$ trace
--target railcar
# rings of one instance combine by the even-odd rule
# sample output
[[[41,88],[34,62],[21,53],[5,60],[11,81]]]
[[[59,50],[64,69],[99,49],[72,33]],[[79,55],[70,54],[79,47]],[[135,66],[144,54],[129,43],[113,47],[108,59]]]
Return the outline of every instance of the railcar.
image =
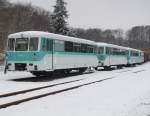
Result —
[[[131,48],[127,48],[128,50],[127,58],[128,60],[128,65],[140,64],[144,62],[144,52],[143,51]]]
[[[98,60],[96,55],[95,54],[95,46],[96,46],[95,42],[83,39],[76,38],[46,32],[34,31],[26,31],[24,32],[20,32],[8,35],[8,48],[6,54],[6,61],[7,61],[6,65],[6,69],[9,71],[28,71],[37,76],[40,75],[44,75],[50,73],[48,72],[59,71],[68,72],[75,69],[80,71],[81,72],[85,71],[88,67],[96,67],[98,63]]]
[[[37,76],[50,74],[50,72],[58,71],[60,72],[67,73],[73,70],[77,70],[82,73],[83,72],[88,68],[91,67],[103,67],[106,69],[110,69],[111,66],[116,66],[119,68],[126,65],[131,66],[129,65],[139,64],[144,62],[144,55],[143,51],[126,47],[124,47],[116,45],[104,43],[101,42],[97,43],[93,41],[71,37],[55,34],[45,32],[37,31],[24,31],[26,32],[22,32],[11,34],[8,37],[8,48],[6,54],[6,64],[5,69],[9,71],[27,71]]]
[[[123,66],[129,66],[137,64],[140,64],[144,62],[144,52],[140,50],[135,49],[127,47],[120,46],[111,44],[103,43],[99,43],[101,42],[97,43],[97,55],[99,62],[98,67],[104,67],[106,69],[110,69],[111,66],[118,66],[116,67],[121,68]]]
[[[116,45],[104,43],[99,43],[101,42],[97,43],[97,56],[99,60],[98,68],[99,67],[105,67],[103,68],[108,69],[112,66],[118,66],[116,67],[120,68],[125,65],[127,65],[128,60],[127,59],[127,53],[128,51],[126,47],[124,47]]]

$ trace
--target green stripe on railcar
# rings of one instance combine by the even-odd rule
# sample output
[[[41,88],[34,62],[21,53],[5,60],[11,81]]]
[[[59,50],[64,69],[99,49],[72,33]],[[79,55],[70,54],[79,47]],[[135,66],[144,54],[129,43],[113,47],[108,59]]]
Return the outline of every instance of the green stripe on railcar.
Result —
[[[25,51],[27,52],[7,52],[7,61],[39,61],[48,53],[46,52],[29,52]]]

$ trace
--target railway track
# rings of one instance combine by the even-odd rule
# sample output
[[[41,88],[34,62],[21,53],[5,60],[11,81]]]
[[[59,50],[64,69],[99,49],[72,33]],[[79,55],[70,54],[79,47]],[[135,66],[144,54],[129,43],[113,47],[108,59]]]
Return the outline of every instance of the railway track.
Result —
[[[50,90],[50,91],[49,93],[47,89],[45,93],[44,94],[42,90],[40,93],[39,91],[37,95],[33,95],[33,94],[29,97],[19,97],[17,101],[16,98],[12,100],[8,101],[10,102],[6,102],[4,103],[0,102],[1,103],[3,104],[0,104],[0,109],[9,107],[15,105],[17,105],[21,103],[33,100],[44,97],[57,94],[71,90],[72,90],[85,86],[101,82],[107,80],[115,78],[116,77],[109,77],[109,78],[97,80],[95,81],[84,82],[80,84],[76,84],[72,86],[70,86],[70,85],[66,87],[62,87],[63,89],[54,90]],[[12,95],[14,94],[6,94],[8,95],[4,94],[6,95],[1,95],[1,97],[7,98],[3,96],[6,96],[8,97],[13,96],[17,94]],[[82,81],[80,80],[76,80],[76,82],[78,81]],[[24,93],[19,93],[22,94]]]
[[[143,69],[142,70],[138,70],[133,72],[134,73],[139,73],[147,70]]]
[[[101,82],[107,80],[113,79],[114,78],[118,78],[119,75],[123,73],[129,72],[134,73],[136,73],[144,71],[145,70],[138,70],[133,72],[132,70],[127,69],[122,71],[114,72],[114,74],[118,74],[114,76],[110,76],[102,79],[102,78],[98,80],[99,79],[92,80],[88,78],[83,78],[75,80],[63,82],[49,85],[45,86],[38,87],[24,90],[13,92],[8,93],[0,95],[0,109],[9,107],[15,105],[17,105],[21,103],[33,100],[44,97],[57,94],[71,90],[72,90],[85,86]]]
[[[30,89],[23,90],[14,92],[12,92],[0,95],[0,98],[14,96],[15,95],[24,94],[25,93],[34,91],[47,88],[56,86],[65,84],[70,83],[71,83],[83,80],[84,79],[80,79],[76,80],[70,81],[54,84],[50,84],[52,85],[38,87]]]

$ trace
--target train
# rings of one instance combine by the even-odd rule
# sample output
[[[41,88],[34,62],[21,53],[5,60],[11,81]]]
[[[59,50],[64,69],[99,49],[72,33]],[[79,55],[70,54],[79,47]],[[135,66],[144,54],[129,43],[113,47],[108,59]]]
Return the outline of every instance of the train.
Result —
[[[104,69],[110,69],[112,65],[113,66],[117,66],[117,68],[122,68],[124,66],[131,66],[136,64],[140,64],[144,62],[144,52],[140,50],[135,49],[127,47],[120,46],[111,44],[103,43],[97,43],[97,55],[99,62],[98,66],[96,67],[102,67],[103,65]]]
[[[66,36],[57,34],[39,31],[25,31],[21,32],[15,33],[9,35],[8,38],[6,56],[5,71],[26,71],[30,72],[34,75],[36,76],[47,75],[52,72],[59,72],[68,73],[72,71],[72,70],[76,70],[82,73],[86,70],[88,69],[95,68],[96,70],[100,67],[103,67],[105,69],[109,69],[113,66],[118,66],[116,67],[120,68],[124,66],[129,66],[137,64],[140,64],[144,62],[144,52],[140,50],[135,49],[101,42],[96,42],[89,40]]]

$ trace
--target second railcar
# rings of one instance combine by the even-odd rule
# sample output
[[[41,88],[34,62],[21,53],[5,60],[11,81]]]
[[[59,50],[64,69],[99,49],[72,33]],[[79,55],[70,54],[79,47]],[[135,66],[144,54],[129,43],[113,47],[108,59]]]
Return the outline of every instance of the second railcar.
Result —
[[[97,42],[97,56],[99,60],[98,68],[99,67],[105,67],[103,68],[108,69],[112,66],[118,66],[116,67],[121,68],[123,66],[128,66],[136,64],[139,64],[144,62],[144,55],[143,51],[131,48],[125,47],[120,46],[111,44],[103,43],[99,42],[98,44]]]
[[[111,67],[112,66],[122,67],[123,66],[127,64],[127,51],[125,47],[123,47],[111,44],[103,43],[97,43],[98,50],[97,55],[97,56],[99,60],[99,64],[98,66],[106,68],[106,69]]]

